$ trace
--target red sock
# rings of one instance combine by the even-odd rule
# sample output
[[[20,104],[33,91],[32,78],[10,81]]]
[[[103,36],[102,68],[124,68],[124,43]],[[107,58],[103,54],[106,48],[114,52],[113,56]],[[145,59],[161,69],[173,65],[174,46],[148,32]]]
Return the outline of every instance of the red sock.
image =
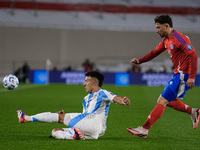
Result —
[[[176,100],[171,101],[167,106],[177,110],[180,111],[185,112],[189,114],[191,114],[191,112],[192,108],[189,106],[185,104],[181,101],[178,99],[174,99]]]
[[[143,128],[147,129],[148,131],[154,123],[161,117],[165,109],[165,108],[166,107],[161,104],[157,104],[155,108],[152,110],[145,123],[143,126]]]

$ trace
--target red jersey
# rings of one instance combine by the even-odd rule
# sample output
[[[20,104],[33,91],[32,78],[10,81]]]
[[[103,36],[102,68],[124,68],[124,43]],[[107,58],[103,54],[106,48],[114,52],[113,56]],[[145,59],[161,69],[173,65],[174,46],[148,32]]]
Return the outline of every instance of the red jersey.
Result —
[[[166,50],[170,56],[171,59],[174,65],[174,73],[178,73],[181,72],[190,74],[189,77],[189,78],[194,79],[194,78],[196,75],[197,71],[198,57],[195,50],[191,44],[191,43],[188,37],[174,30],[173,33],[170,38],[164,38],[161,43],[158,44],[156,48],[147,54],[143,57],[139,59],[139,62],[142,63],[146,62],[154,58]]]

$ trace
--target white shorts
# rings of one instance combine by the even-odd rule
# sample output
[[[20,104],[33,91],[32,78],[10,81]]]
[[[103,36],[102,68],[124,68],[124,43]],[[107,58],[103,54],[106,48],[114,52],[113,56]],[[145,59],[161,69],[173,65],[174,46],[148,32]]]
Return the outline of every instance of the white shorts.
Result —
[[[71,128],[77,128],[85,135],[86,139],[98,139],[98,137],[104,135],[106,128],[106,122],[101,119],[98,115],[94,114],[90,114],[84,117],[83,118],[83,114],[79,113],[67,113],[66,115],[65,113],[64,124],[70,127]]]

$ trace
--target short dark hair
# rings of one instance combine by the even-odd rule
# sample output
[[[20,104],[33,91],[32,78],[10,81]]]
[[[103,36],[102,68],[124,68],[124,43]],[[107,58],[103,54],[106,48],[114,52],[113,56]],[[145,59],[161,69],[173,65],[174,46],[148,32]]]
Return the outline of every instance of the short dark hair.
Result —
[[[90,76],[95,78],[98,79],[99,83],[99,87],[101,87],[103,85],[104,79],[104,75],[97,71],[90,71],[92,72],[88,72],[84,75],[86,76]]]
[[[165,23],[169,24],[172,29],[173,25],[171,17],[168,15],[159,15],[161,16],[156,16],[154,20],[155,22],[156,23],[165,24]]]

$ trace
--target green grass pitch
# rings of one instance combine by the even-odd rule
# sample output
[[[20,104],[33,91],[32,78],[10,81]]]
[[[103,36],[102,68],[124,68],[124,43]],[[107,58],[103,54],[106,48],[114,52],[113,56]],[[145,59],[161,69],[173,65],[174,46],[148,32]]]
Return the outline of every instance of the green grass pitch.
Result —
[[[195,131],[192,127],[192,122],[188,114],[176,111],[170,108],[166,108],[163,116],[153,125],[146,140],[132,135],[125,130],[129,127],[133,128],[143,124],[151,111],[155,106],[159,95],[163,91],[164,87],[130,86],[125,87],[110,85],[104,85],[102,89],[106,89],[116,94],[122,96],[126,96],[130,98],[131,102],[131,106],[123,106],[112,103],[108,115],[106,134],[97,140],[73,141],[75,140],[56,140],[49,137],[52,129],[61,127],[65,127],[65,125],[57,123],[51,123],[31,122],[20,124],[19,125],[16,112],[19,108],[28,115],[33,115],[42,112],[56,112],[60,110],[65,110],[65,112],[82,112],[82,102],[83,98],[87,93],[82,85],[73,85],[57,84],[44,85],[22,84],[15,90],[9,91],[0,86],[0,150],[25,149],[29,150],[44,149],[67,149],[72,150],[76,149],[83,150],[93,149],[98,150],[107,149],[140,150],[144,150],[148,149],[153,150],[159,149],[174,150],[199,150],[200,144],[200,125]],[[200,101],[199,94],[200,88],[197,87],[187,92],[183,102],[191,106],[200,108]]]

